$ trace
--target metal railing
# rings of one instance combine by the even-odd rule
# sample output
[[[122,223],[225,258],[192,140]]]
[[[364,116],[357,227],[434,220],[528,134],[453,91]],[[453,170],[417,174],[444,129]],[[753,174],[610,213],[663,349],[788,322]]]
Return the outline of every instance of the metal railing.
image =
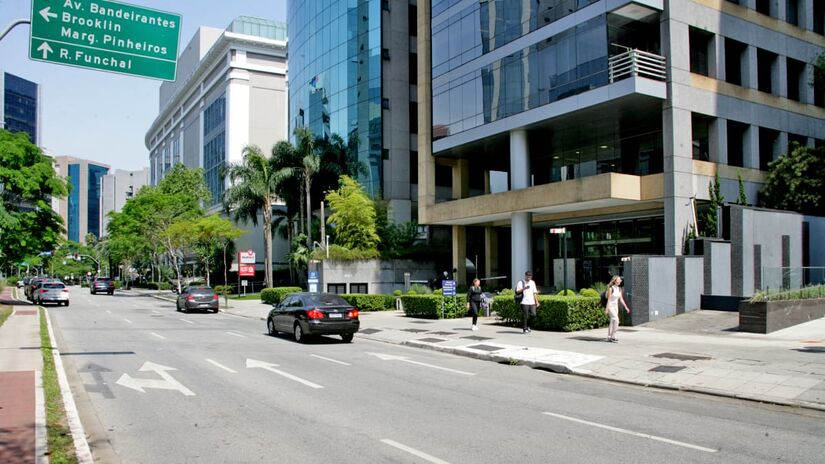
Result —
[[[768,291],[772,292],[779,291],[796,290],[819,285],[825,285],[825,267],[771,267],[763,266],[761,269],[759,285],[757,290]]]
[[[666,80],[667,73],[666,68],[666,57],[636,49],[630,49],[622,53],[612,56],[608,60],[608,66],[609,82],[612,83],[616,81],[631,77],[639,76],[662,81]]]

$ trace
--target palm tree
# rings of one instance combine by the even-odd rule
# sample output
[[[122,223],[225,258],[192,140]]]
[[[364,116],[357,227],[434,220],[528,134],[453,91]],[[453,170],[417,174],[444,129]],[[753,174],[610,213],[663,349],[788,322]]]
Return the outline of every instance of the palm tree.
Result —
[[[283,153],[285,146],[291,151],[291,146],[285,142],[280,142],[273,147],[272,156],[267,158],[257,146],[248,146],[244,148],[243,161],[239,164],[231,164],[226,168],[225,175],[229,178],[231,186],[224,191],[223,204],[225,212],[230,215],[235,222],[242,221],[250,221],[254,226],[258,226],[258,214],[262,212],[265,253],[265,274],[266,286],[271,288],[273,283],[272,274],[272,207],[277,198],[282,183],[291,175],[291,171],[282,164],[289,153]]]
[[[311,131],[305,127],[300,127],[295,129],[296,140],[297,144],[296,148],[298,157],[300,158],[300,169],[301,177],[304,183],[306,206],[306,239],[308,248],[312,247],[311,223],[312,210],[311,203],[311,185],[313,176],[320,170],[320,157],[316,151],[315,144],[315,140]]]

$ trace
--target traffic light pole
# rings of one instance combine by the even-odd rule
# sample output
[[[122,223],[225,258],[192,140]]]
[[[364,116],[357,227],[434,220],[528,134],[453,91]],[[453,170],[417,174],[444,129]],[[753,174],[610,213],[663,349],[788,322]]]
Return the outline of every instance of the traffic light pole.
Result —
[[[0,41],[15,27],[22,24],[29,24],[32,22],[28,19],[26,18],[22,18],[14,21],[4,30],[0,34]]]

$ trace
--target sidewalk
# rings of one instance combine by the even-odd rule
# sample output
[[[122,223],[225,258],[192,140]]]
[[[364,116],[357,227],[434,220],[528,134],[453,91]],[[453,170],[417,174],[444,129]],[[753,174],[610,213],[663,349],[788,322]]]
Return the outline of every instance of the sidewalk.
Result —
[[[0,463],[32,463],[47,462],[46,451],[45,415],[41,373],[43,367],[39,332],[39,315],[37,307],[12,299],[12,289],[7,288],[0,295],[0,305],[13,306],[13,313],[0,328]]]
[[[619,343],[606,342],[606,328],[570,333],[535,331],[525,336],[520,329],[501,325],[492,317],[479,319],[479,331],[470,331],[470,318],[447,320],[426,320],[405,317],[402,312],[361,312],[361,328],[356,337],[434,350],[491,361],[518,364],[570,374],[650,387],[687,391],[825,411],[825,318],[766,335],[741,333],[736,330],[738,323],[737,314],[712,311],[697,311],[643,326],[619,328]],[[271,307],[258,301],[229,300],[230,308],[221,310],[230,314],[263,320]],[[165,291],[161,298],[174,301],[174,294]]]

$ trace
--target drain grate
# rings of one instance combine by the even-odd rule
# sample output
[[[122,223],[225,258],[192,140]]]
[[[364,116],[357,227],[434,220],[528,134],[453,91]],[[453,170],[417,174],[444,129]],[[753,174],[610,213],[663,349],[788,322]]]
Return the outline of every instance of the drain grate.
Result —
[[[686,368],[686,366],[659,366],[648,370],[651,372],[674,373],[682,370]]]
[[[416,339],[416,341],[431,343],[438,343],[443,342],[448,340],[438,338],[428,337],[429,338]]]
[[[427,330],[423,329],[414,329],[409,328],[405,329],[402,329],[402,331],[404,331],[412,333],[421,333],[428,332]]]
[[[501,347],[483,344],[480,344],[476,345],[470,345],[466,347],[468,348],[491,352],[497,351],[505,349],[506,348]]]
[[[452,335],[456,335],[456,333],[455,332],[441,331],[438,331],[434,332],[429,332],[430,334],[437,335],[445,336]]]
[[[492,339],[492,337],[485,337],[474,335],[470,335],[472,336],[460,337],[463,339],[467,339],[471,340],[480,341]]]
[[[359,330],[360,335],[361,334],[372,334],[377,333],[382,331],[380,329],[368,328],[369,329],[365,329]]]
[[[674,359],[684,361],[711,360],[713,358],[706,356],[701,356],[685,354],[675,353],[666,352],[652,355],[652,357],[659,358],[663,358]]]

